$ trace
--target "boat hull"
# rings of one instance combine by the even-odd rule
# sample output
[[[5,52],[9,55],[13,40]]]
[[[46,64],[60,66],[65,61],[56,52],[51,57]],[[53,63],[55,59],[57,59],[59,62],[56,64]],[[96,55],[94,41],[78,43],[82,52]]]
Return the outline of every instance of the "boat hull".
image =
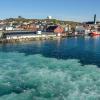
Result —
[[[92,36],[100,36],[100,32],[93,32],[89,34]]]

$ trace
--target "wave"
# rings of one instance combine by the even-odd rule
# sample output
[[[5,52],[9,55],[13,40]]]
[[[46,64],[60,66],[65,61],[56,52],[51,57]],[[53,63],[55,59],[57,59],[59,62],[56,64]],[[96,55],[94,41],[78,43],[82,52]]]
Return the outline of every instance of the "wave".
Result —
[[[100,68],[99,68],[95,65],[82,65],[79,60],[75,59],[62,60],[53,58],[47,58],[39,54],[35,55],[31,55],[27,56],[23,53],[14,52],[10,53],[8,53],[0,52],[0,100],[100,100]]]

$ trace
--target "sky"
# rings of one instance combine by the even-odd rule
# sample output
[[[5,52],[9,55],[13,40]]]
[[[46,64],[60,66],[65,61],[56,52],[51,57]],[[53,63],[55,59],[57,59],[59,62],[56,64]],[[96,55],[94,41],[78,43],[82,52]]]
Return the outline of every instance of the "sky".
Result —
[[[97,20],[100,20],[100,12],[99,14],[100,6],[100,0],[0,0],[0,19],[3,19],[13,17],[21,16],[27,18],[46,18],[48,16],[53,16],[51,17],[63,20],[82,21],[89,21],[93,20],[94,13],[95,14],[97,14]]]

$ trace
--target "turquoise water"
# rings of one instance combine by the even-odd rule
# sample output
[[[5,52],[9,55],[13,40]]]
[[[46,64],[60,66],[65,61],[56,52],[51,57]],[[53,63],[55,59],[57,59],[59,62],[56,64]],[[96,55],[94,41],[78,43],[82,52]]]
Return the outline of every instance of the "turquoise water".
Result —
[[[71,47],[68,49],[70,49],[75,46],[79,45],[77,46],[82,46],[82,45],[76,44],[76,45],[73,42],[73,45],[71,44],[72,42],[70,41],[75,41],[75,38],[72,38],[68,40],[63,40],[58,43],[58,41],[46,41],[40,42],[40,44],[35,43],[21,44],[16,44],[1,45],[0,50],[0,100],[100,100],[100,68],[98,67],[99,63],[94,65],[91,63],[87,61],[85,63],[80,60],[82,58],[78,59],[75,59],[75,55],[71,57],[67,56],[63,58],[60,54],[57,56],[52,56],[53,54],[48,52],[53,52],[52,50],[54,50],[55,54],[55,49],[54,48],[58,47],[57,52],[60,50],[62,43],[65,47],[64,51],[65,50],[67,50],[66,47]],[[80,38],[79,37],[78,42],[82,43],[87,41],[87,45],[89,41],[94,41],[93,39],[85,40]],[[41,51],[45,49],[42,48],[46,48],[47,52],[45,51]],[[92,47],[93,43],[92,43],[90,47],[88,49],[89,51],[91,46]],[[94,49],[97,51],[100,49],[98,48]],[[78,51],[78,48],[75,49],[75,53],[77,49]],[[96,53],[95,57],[98,54]],[[92,58],[92,55],[89,56]],[[94,50],[92,49],[91,49],[93,52]],[[97,44],[95,45],[98,45],[98,41]],[[84,48],[85,43],[83,46]],[[96,61],[92,62],[95,63],[95,62]],[[99,53],[98,56],[99,58]]]

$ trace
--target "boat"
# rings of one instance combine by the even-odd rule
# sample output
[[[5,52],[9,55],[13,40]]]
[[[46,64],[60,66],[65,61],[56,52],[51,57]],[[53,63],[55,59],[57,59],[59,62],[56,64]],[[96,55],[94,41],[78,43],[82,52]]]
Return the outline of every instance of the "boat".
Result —
[[[100,31],[94,31],[96,32],[92,32],[88,35],[93,36],[100,36]]]
[[[93,36],[100,36],[100,32],[96,31],[95,32],[91,32],[90,35]]]
[[[95,36],[100,36],[100,26],[96,26],[94,30],[91,30],[90,34],[88,35]]]

